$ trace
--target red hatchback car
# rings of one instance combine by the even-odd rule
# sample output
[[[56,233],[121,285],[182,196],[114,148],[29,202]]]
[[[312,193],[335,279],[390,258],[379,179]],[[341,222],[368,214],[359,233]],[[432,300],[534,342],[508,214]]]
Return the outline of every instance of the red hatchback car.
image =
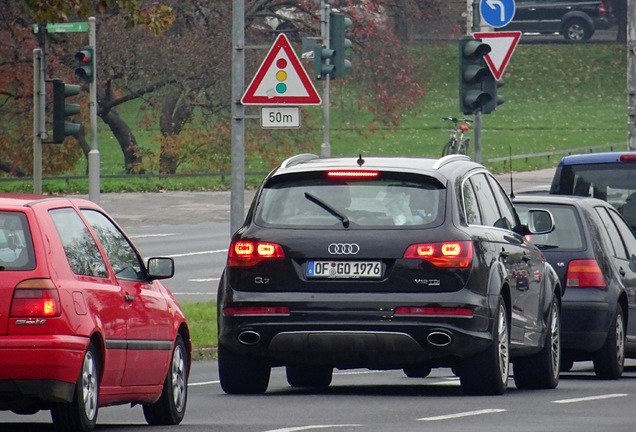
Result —
[[[173,277],[175,264],[171,258],[150,258],[146,265],[138,251],[119,226],[97,205],[87,200],[25,195],[0,195],[0,409],[30,415],[40,410],[51,410],[52,420],[58,431],[88,431],[94,429],[99,407],[128,403],[142,405],[145,418],[150,425],[172,425],[180,423],[186,413],[187,383],[191,362],[191,345],[188,324],[174,296],[158,280]]]

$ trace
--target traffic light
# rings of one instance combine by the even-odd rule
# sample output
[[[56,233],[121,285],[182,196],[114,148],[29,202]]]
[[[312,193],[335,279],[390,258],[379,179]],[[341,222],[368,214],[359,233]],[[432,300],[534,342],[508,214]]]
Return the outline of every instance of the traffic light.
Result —
[[[66,103],[66,98],[80,94],[80,85],[67,84],[60,80],[53,80],[53,143],[59,144],[63,142],[66,136],[79,134],[81,124],[68,122],[65,119],[70,116],[76,115],[80,112],[80,108],[79,104]]]
[[[78,66],[75,70],[75,74],[82,80],[89,83],[93,82],[94,78],[94,65],[93,61],[94,53],[93,47],[87,46],[75,54],[75,58],[78,62]]]
[[[329,32],[329,48],[335,51],[331,63],[334,67],[334,68],[331,74],[332,78],[341,77],[345,76],[347,69],[351,67],[351,62],[345,58],[345,50],[352,46],[352,41],[346,38],[346,30],[352,26],[352,22],[350,18],[346,17],[342,14],[332,12],[330,13]]]
[[[491,100],[483,106],[482,111],[483,114],[487,114],[495,110],[497,106],[498,106],[504,103],[504,98],[498,94],[498,89],[504,85],[503,79],[497,81],[491,73],[483,82],[483,90],[491,96]]]
[[[327,75],[332,75],[334,68],[333,62],[334,56],[334,50],[325,48],[322,44],[316,44],[314,47],[314,73],[317,79],[323,79]]]
[[[459,59],[460,66],[459,71],[459,99],[460,111],[466,115],[470,115],[482,110],[492,99],[492,95],[483,88],[485,81],[492,75],[486,64],[484,57],[491,51],[490,45],[484,43],[479,39],[475,39],[467,37],[460,40]]]

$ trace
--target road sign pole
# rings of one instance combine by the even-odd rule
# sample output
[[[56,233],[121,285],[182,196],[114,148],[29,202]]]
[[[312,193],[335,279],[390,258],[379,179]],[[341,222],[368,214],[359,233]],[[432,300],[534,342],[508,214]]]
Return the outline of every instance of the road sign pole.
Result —
[[[628,7],[627,15],[628,19],[627,26],[627,82],[628,98],[627,102],[628,126],[628,149],[632,150],[636,150],[636,22],[634,18],[636,11],[636,1],[628,1]]]
[[[44,64],[42,50],[38,48],[33,50],[33,130],[33,190],[34,194],[42,194],[42,122],[44,113],[43,98],[45,94],[44,79],[43,75],[44,71]]]
[[[322,158],[327,158],[331,156],[330,137],[330,74],[325,74],[323,81],[323,95],[322,99],[323,119],[323,137],[320,154]],[[321,33],[322,43],[325,48],[329,50],[329,34],[330,6],[327,2],[327,0],[322,0],[321,9]]]
[[[245,210],[244,201],[245,179],[245,109],[241,101],[244,90],[245,82],[245,35],[244,31],[245,19],[245,0],[233,0],[232,17],[232,44],[233,48],[232,59],[232,103],[231,108],[232,112],[231,135],[231,169],[230,236],[243,224]]]

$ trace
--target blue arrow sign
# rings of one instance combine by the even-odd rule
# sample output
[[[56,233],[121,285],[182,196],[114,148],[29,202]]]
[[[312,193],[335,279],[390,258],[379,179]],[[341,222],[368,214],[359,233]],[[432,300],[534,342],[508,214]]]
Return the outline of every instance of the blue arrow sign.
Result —
[[[485,23],[492,27],[497,28],[504,27],[513,19],[515,12],[515,4],[514,0],[480,0],[480,14]]]

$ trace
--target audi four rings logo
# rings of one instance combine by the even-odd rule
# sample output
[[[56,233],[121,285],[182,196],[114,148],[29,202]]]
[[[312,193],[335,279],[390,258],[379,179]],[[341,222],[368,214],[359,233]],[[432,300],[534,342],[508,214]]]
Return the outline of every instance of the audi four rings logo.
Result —
[[[328,252],[333,255],[354,255],[358,253],[360,249],[359,245],[354,243],[331,243],[328,247]]]

